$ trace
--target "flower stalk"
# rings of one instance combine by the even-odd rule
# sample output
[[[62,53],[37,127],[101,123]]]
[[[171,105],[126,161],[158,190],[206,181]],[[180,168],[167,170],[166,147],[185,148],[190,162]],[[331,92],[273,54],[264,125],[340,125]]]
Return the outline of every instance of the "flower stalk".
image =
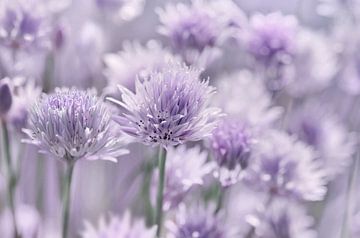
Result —
[[[71,185],[73,172],[74,166],[74,162],[71,161],[67,163],[66,173],[64,177],[64,181],[63,184],[64,188],[63,193],[63,201],[62,230],[62,238],[66,238],[68,237],[69,215],[70,207],[71,189]]]
[[[165,175],[166,155],[166,150],[161,146],[160,145],[158,161],[159,171],[159,181],[157,193],[157,200],[156,215],[157,233],[157,237],[160,237],[161,233],[162,224],[163,212],[163,198],[165,179]]]

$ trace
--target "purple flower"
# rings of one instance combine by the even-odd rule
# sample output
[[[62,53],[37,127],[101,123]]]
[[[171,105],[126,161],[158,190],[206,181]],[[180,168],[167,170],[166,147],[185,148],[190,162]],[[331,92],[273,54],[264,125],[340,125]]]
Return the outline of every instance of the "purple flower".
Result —
[[[218,168],[215,173],[215,176],[219,177],[221,182],[224,186],[236,183],[240,179],[242,171],[247,168],[251,153],[251,148],[254,141],[253,136],[250,131],[252,130],[244,123],[240,120],[232,119],[229,118],[222,121],[218,127],[214,130],[209,142],[209,146],[216,163]]]
[[[122,94],[122,102],[112,98],[108,99],[122,108],[121,114],[113,118],[120,126],[121,130],[144,144],[153,145],[160,145],[165,147],[177,145],[189,141],[198,141],[205,137],[210,135],[215,126],[220,113],[219,108],[208,107],[210,96],[215,92],[214,88],[210,86],[208,81],[199,79],[200,71],[178,64],[172,64],[158,72],[154,72],[149,77],[136,80],[135,94],[119,84],[119,89]]]
[[[9,84],[5,81],[7,81],[6,79],[2,79],[0,82],[0,117],[2,117],[6,115],[10,109],[12,105],[13,99],[12,93]]]
[[[200,205],[195,206],[190,208],[186,208],[183,204],[177,212],[174,220],[168,220],[166,223],[169,238],[187,238],[191,237],[202,238],[225,238],[226,236],[224,225],[221,221],[219,217],[214,214],[214,210],[211,206],[207,208]]]
[[[167,155],[166,175],[164,193],[164,209],[167,210],[173,208],[178,205],[193,186],[203,184],[203,178],[212,171],[212,166],[207,161],[208,154],[200,149],[200,147],[186,148],[186,145],[181,145],[175,148],[171,147],[168,148]],[[155,202],[157,180],[158,178],[158,169],[153,176],[153,184],[155,185],[153,191],[153,199]]]
[[[144,46],[137,42],[125,42],[123,46],[123,50],[115,54],[112,53],[105,55],[104,60],[106,65],[105,74],[108,79],[108,85],[106,89],[107,93],[114,94],[116,90],[116,86],[120,84],[133,91],[135,90],[135,82],[137,77],[146,78],[154,71],[159,71],[163,68],[166,67],[169,62],[175,62],[176,60],[174,56],[160,45],[157,41],[150,41]]]
[[[0,11],[0,44],[4,46],[9,47],[15,50],[19,49],[28,50],[35,48],[45,48],[50,46],[49,32],[49,28],[44,17],[44,14],[40,11],[40,7],[36,8],[26,3],[13,4],[7,3]],[[40,3],[34,3],[37,4],[42,4]]]
[[[116,157],[128,152],[122,148],[123,142],[121,138],[116,137],[110,131],[111,116],[107,107],[96,95],[95,91],[81,91],[74,88],[72,89],[62,88],[64,89],[56,89],[55,93],[48,95],[43,95],[34,106],[30,114],[29,129],[23,131],[31,138],[25,141],[39,146],[41,152],[51,154],[60,159],[69,161],[83,158],[90,159],[100,159],[116,161]]]
[[[98,228],[94,227],[90,224],[86,223],[85,229],[80,236],[83,238],[146,238],[155,237],[156,229],[155,227],[147,228],[142,220],[136,220],[132,221],[131,217],[129,212],[126,212],[122,217],[112,216],[107,223],[104,218],[100,219]]]
[[[322,200],[326,192],[326,186],[325,174],[316,158],[315,154],[311,148],[295,138],[279,131],[270,130],[262,133],[254,147],[251,162],[244,178],[246,183],[251,187],[258,190],[263,191],[280,196],[290,197],[296,199],[313,201]]]
[[[226,27],[229,27],[230,23],[230,19],[222,17],[227,15],[218,13],[217,10],[224,10],[218,7],[222,5],[216,1],[208,1],[196,0],[189,6],[182,3],[167,5],[165,9],[158,9],[158,13],[162,26],[159,27],[159,33],[167,37],[168,37],[175,52],[181,54],[185,62],[189,64],[196,64],[201,66],[205,66],[219,56],[221,52],[219,46],[226,36]]]
[[[308,216],[304,208],[298,204],[284,200],[279,199],[272,202],[270,206],[265,207],[255,215],[249,216],[248,220],[255,228],[256,237],[261,238],[313,238],[317,237],[315,232],[312,228],[314,222],[312,217]]]
[[[292,117],[289,130],[294,133],[303,141],[314,148],[317,153],[318,160],[325,171],[327,179],[333,179],[338,175],[345,171],[346,169],[351,163],[355,150],[356,144],[355,135],[348,132],[344,125],[341,124],[332,113],[326,112],[324,110],[324,106],[312,101],[308,103],[294,112]]]

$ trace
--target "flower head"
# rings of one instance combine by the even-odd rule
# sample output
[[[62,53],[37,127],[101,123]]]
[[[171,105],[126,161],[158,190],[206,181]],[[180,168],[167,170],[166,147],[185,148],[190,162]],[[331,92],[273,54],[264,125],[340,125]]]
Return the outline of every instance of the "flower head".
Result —
[[[215,1],[209,1],[195,0],[190,6],[180,3],[169,5],[164,9],[159,9],[158,12],[161,24],[163,25],[159,27],[159,32],[169,38],[173,48],[176,52],[182,55],[185,62],[189,64],[199,63],[203,66],[211,61],[220,54],[218,47],[223,39],[225,30],[229,23],[228,19],[223,19],[220,14],[218,14]]]
[[[94,91],[84,91],[64,88],[62,89],[56,89],[55,93],[48,95],[43,95],[38,101],[33,108],[30,115],[29,130],[24,130],[30,138],[27,142],[37,145],[42,152],[51,154],[58,158],[70,161],[82,158],[91,159],[96,159],[115,160],[115,157],[124,154],[127,150],[121,149],[122,141],[120,138],[116,138],[110,131],[111,116],[107,107],[96,95]]]
[[[228,185],[238,181],[242,170],[246,169],[248,165],[251,153],[251,148],[254,141],[250,128],[240,120],[232,119],[226,119],[221,122],[218,127],[214,130],[212,135],[209,140],[209,146],[218,168],[217,172],[215,174],[220,180],[223,185]]]
[[[114,94],[116,90],[116,85],[120,84],[126,87],[132,91],[135,89],[135,82],[137,77],[145,78],[148,77],[151,72],[159,71],[163,68],[170,62],[175,62],[176,60],[174,56],[160,45],[157,41],[150,41],[144,46],[137,42],[126,42],[123,46],[123,50],[115,54],[109,54],[105,55],[104,60],[106,66],[105,73],[108,79],[108,84],[106,91],[111,94]]]
[[[127,212],[120,218],[113,215],[107,224],[104,218],[100,219],[98,228],[92,226],[91,224],[87,223],[85,229],[82,233],[81,237],[84,238],[100,238],[98,237],[105,238],[144,238],[155,237],[156,230],[155,227],[147,228],[142,220],[136,220],[132,222],[132,220],[129,212]]]
[[[198,141],[205,137],[210,135],[216,124],[220,112],[218,108],[208,107],[210,97],[216,90],[210,86],[208,81],[200,81],[199,77],[200,71],[178,64],[172,64],[160,71],[152,73],[149,77],[137,80],[135,94],[119,84],[119,88],[122,94],[122,101],[108,98],[123,109],[120,115],[114,117],[114,120],[119,124],[122,131],[143,143],[153,145],[160,145],[166,147],[172,145],[177,145],[189,141]]]
[[[324,197],[326,190],[326,183],[324,171],[320,167],[315,154],[312,149],[302,142],[293,137],[279,131],[270,130],[265,132],[258,140],[253,151],[252,161],[248,169],[244,179],[248,185],[261,191],[268,192],[275,195],[289,197],[302,200],[308,200],[313,201],[320,200]]]
[[[263,209],[251,218],[251,222],[253,226],[255,226],[256,237],[263,238],[290,238],[288,237],[297,238],[316,238],[316,232],[311,228],[314,224],[312,217],[307,215],[304,208],[298,204],[284,200],[279,199],[272,202],[270,206]]]
[[[183,200],[185,196],[194,185],[202,185],[204,176],[210,173],[212,167],[210,164],[206,163],[208,154],[200,149],[200,147],[186,148],[186,145],[181,145],[175,148],[170,147],[167,152],[166,177],[164,191],[164,208],[165,210],[173,208],[179,204]],[[153,176],[153,184],[157,185],[158,175],[157,177],[158,169]],[[156,186],[154,186],[153,195],[155,201]]]
[[[223,223],[221,223],[220,218],[214,215],[214,211],[211,206],[207,208],[199,205],[190,208],[186,208],[184,205],[180,206],[175,218],[172,222],[172,220],[167,221],[166,226],[169,232],[168,237],[171,238],[187,238],[191,237],[204,238],[222,238],[226,237]]]

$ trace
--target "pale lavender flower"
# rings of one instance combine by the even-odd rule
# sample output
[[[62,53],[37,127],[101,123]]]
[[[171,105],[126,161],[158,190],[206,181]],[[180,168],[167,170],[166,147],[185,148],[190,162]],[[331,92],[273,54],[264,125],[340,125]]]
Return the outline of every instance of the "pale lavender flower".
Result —
[[[337,50],[335,43],[322,34],[302,28],[298,33],[296,39],[296,53],[294,53],[293,62],[284,68],[284,75],[289,83],[286,87],[289,93],[294,96],[299,97],[318,92],[329,86],[338,70],[338,64],[336,56]]]
[[[292,117],[291,116],[290,131],[296,134],[300,139],[315,149],[317,153],[319,162],[322,166],[328,179],[333,179],[338,175],[345,171],[348,166],[350,165],[355,151],[356,145],[355,135],[348,132],[344,125],[339,122],[333,114],[324,110],[324,106],[311,101],[295,111]]]
[[[255,237],[260,238],[316,238],[316,232],[311,228],[314,224],[313,218],[307,215],[304,207],[299,204],[285,200],[280,199],[278,200],[273,200],[270,206],[264,207],[254,215],[248,217],[249,223],[255,227]]]
[[[263,81],[258,78],[252,73],[246,70],[242,70],[228,74],[224,74],[217,79],[216,85],[218,93],[214,96],[213,104],[219,107],[227,114],[235,117],[252,126],[265,127],[269,126],[279,119],[282,112],[281,107],[274,107],[272,104],[271,97],[265,87]]]
[[[204,177],[211,172],[212,166],[207,161],[208,154],[197,146],[192,148],[188,148],[184,145],[181,145],[175,148],[171,147],[170,146],[167,152],[167,156],[166,175],[164,191],[164,209],[167,210],[175,207],[181,202],[192,187],[196,185],[202,185],[204,181]],[[156,187],[158,183],[158,169],[153,176],[153,185],[155,185],[153,191],[153,200],[155,203],[156,193]]]
[[[26,79],[22,77],[16,77],[11,79],[7,79],[11,82],[11,87],[13,98],[13,103],[11,108],[6,117],[6,120],[9,124],[16,132],[20,132],[23,128],[27,127],[28,121],[29,109],[34,105],[36,101],[40,96],[41,92],[41,88],[36,86],[35,82],[31,79]]]
[[[326,192],[326,181],[324,171],[321,169],[320,164],[316,159],[316,155],[312,149],[305,144],[294,137],[282,132],[273,130],[264,131],[254,147],[251,161],[244,179],[249,186],[255,189],[279,196],[283,196],[303,200],[315,201],[322,200]]]
[[[128,21],[133,20],[133,19],[141,14],[143,10],[145,2],[144,0],[95,0],[97,6],[107,14],[110,13],[114,20]]]
[[[13,101],[13,97],[9,84],[6,79],[2,79],[0,82],[0,118],[5,116],[9,111],[11,108]]]
[[[219,47],[226,36],[226,27],[231,25],[230,19],[224,18],[225,14],[219,14],[218,9],[221,11],[223,9],[217,7],[222,5],[218,1],[206,0],[194,0],[189,6],[182,3],[172,4],[167,5],[164,9],[158,9],[158,13],[160,21],[162,24],[159,28],[159,33],[167,37],[168,37],[175,52],[181,55],[186,63],[191,64],[195,64],[203,67],[209,64],[215,59],[220,56],[221,52]]]
[[[180,64],[171,64],[159,72],[152,73],[149,77],[137,80],[135,93],[120,85],[118,87],[122,94],[122,102],[112,98],[108,99],[122,108],[120,115],[114,116],[114,120],[119,124],[122,131],[138,140],[140,142],[150,145],[160,145],[164,147],[176,145],[189,141],[197,141],[209,136],[216,125],[220,112],[219,108],[209,107],[208,106],[211,95],[215,92],[215,88],[209,86],[208,80],[199,80],[200,71]]]
[[[250,128],[243,121],[231,118],[227,118],[220,123],[218,127],[214,130],[212,135],[209,140],[209,147],[216,164],[214,175],[218,177],[223,186],[227,186],[238,182],[241,178],[243,170],[246,169],[249,163],[252,147],[255,141]]]
[[[156,227],[147,228],[142,220],[134,220],[133,222],[129,212],[126,212],[122,217],[112,216],[108,222],[103,218],[100,219],[98,227],[95,227],[88,223],[85,224],[85,230],[81,234],[81,238],[146,238],[155,237]]]
[[[106,67],[105,71],[108,81],[106,92],[112,94],[118,92],[116,87],[119,83],[132,91],[135,89],[135,82],[137,77],[146,78],[154,71],[159,71],[163,68],[166,67],[169,62],[175,62],[176,58],[156,41],[149,41],[144,46],[137,42],[125,42],[123,45],[123,50],[115,54],[112,53],[105,55],[104,60]]]
[[[39,232],[40,228],[40,224],[41,220],[38,211],[32,207],[24,204],[18,204],[16,208],[16,219],[18,231],[22,238],[31,238],[38,237]],[[13,222],[12,215],[9,209],[5,209],[1,216],[0,225],[0,232],[3,238],[10,238],[14,237]]]
[[[0,7],[0,44],[15,50],[19,49],[28,50],[36,48],[46,48],[50,46],[49,36],[50,29],[43,9],[38,5],[42,5],[38,2],[34,3],[30,1],[29,2],[21,1],[20,2],[14,1],[4,1]]]
[[[168,238],[187,238],[191,237],[202,238],[223,238],[227,237],[225,228],[221,218],[214,214],[214,210],[212,206],[206,207],[201,206],[203,205],[198,205],[188,208],[183,205],[181,205],[175,216],[175,220],[168,220],[165,225],[168,231]]]
[[[43,94],[31,111],[29,121],[29,129],[24,130],[29,137],[26,142],[34,144],[39,147],[41,152],[51,154],[60,159],[68,161],[75,160],[83,158],[92,160],[95,159],[101,159],[114,161],[119,156],[127,152],[122,148],[123,144],[123,139],[112,134],[110,130],[111,116],[107,107],[96,95],[95,91],[82,91],[74,88],[72,89],[62,88],[64,89],[56,89],[54,94],[47,95]]]

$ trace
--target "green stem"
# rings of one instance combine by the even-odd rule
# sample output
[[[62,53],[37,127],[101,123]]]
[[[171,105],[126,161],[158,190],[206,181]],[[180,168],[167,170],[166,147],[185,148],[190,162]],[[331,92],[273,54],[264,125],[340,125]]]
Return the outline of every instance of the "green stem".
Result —
[[[227,190],[227,187],[223,187],[224,186],[220,185],[221,187],[220,187],[218,196],[217,203],[215,211],[215,215],[216,214],[220,211],[223,206],[225,194]]]
[[[70,204],[71,186],[73,172],[74,166],[74,162],[68,162],[64,179],[64,183],[63,200],[63,214],[62,219],[63,217],[62,224],[62,238],[67,238],[68,236],[69,213]]]
[[[161,234],[162,223],[163,209],[163,196],[165,180],[165,175],[166,155],[166,150],[162,147],[160,147],[159,152],[158,162],[159,170],[159,178],[157,196],[157,204],[156,215],[157,233],[157,237],[159,238]]]
[[[154,214],[153,208],[151,204],[150,197],[150,189],[152,174],[153,167],[152,163],[146,163],[144,166],[143,185],[142,192],[142,196],[144,200],[144,207],[146,220],[146,224],[149,226],[152,226],[154,221],[153,222]]]
[[[14,169],[12,165],[11,148],[10,140],[9,135],[8,129],[5,121],[3,120],[2,119],[1,123],[3,135],[3,139],[5,155],[5,159],[8,172],[8,187],[7,185],[8,193],[8,200],[12,216],[13,223],[14,227],[14,236],[15,238],[19,238],[20,236],[19,232],[18,232],[16,215],[15,202],[15,193],[16,185],[17,181],[16,176]]]

